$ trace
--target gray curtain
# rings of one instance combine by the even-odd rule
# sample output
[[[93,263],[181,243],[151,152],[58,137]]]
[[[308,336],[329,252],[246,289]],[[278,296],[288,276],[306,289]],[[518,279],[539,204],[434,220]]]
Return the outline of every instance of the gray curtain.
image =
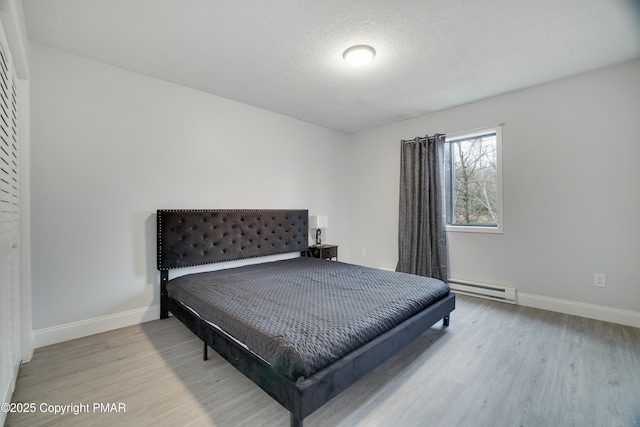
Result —
[[[409,273],[436,278],[446,281],[448,276],[447,249],[444,206],[444,135],[437,134],[409,141],[401,141],[400,201],[399,210],[399,260],[396,270]]]

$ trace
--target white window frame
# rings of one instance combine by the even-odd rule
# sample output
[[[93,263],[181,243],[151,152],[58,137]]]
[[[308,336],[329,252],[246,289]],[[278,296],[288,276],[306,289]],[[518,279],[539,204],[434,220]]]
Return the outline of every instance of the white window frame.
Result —
[[[469,139],[484,134],[495,132],[496,137],[497,163],[497,201],[496,205],[497,221],[496,225],[481,226],[477,225],[463,225],[457,224],[453,225],[449,224],[449,218],[447,218],[446,231],[451,232],[491,233],[503,234],[503,184],[502,161],[502,124],[499,125],[466,131],[453,134],[447,134],[445,140],[447,144],[456,140],[465,139]],[[452,195],[446,194],[444,199],[448,200]],[[446,187],[445,191],[449,193],[450,189]]]

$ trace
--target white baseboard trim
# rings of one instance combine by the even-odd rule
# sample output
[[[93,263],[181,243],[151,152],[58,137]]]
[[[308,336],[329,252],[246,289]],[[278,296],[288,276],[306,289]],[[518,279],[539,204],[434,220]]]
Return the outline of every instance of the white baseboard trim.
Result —
[[[604,321],[640,328],[640,312],[637,312],[584,303],[518,292],[518,299],[517,304],[525,306],[589,318]]]
[[[15,365],[10,368],[11,374],[10,380],[5,384],[2,385],[6,387],[2,392],[2,402],[3,404],[11,402],[12,395],[15,388],[16,383],[20,364],[16,363]],[[0,426],[4,426],[6,418],[7,411],[0,410]]]
[[[33,347],[37,348],[82,337],[104,332],[157,319],[159,318],[160,308],[158,304],[150,307],[132,310],[85,320],[42,329],[33,331]]]

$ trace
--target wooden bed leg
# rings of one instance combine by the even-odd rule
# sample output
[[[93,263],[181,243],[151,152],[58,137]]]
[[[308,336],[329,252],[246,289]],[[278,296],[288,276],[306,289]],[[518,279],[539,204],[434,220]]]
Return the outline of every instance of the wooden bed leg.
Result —
[[[443,318],[443,326],[445,327],[449,326],[450,320],[450,315],[448,315]]]
[[[203,356],[203,360],[206,361],[208,360],[208,347],[206,342],[204,342]]]
[[[294,412],[290,412],[290,427],[303,427],[303,421],[302,419],[298,419],[293,413]]]

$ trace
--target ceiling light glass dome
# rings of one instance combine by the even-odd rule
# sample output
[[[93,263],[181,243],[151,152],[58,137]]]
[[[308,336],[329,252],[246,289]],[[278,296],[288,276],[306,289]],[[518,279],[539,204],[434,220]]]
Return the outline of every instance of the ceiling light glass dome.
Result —
[[[370,46],[366,45],[357,45],[351,47],[344,51],[343,56],[344,60],[350,65],[356,67],[360,67],[366,65],[372,61],[374,57],[376,52],[374,48]]]

